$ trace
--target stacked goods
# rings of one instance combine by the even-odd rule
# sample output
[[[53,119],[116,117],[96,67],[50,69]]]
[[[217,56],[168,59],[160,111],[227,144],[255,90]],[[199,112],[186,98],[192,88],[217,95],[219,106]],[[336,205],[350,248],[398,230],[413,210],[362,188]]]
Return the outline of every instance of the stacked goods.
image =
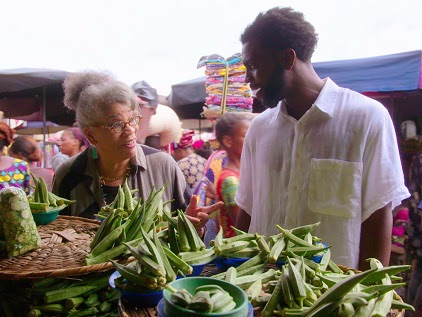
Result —
[[[8,257],[14,257],[25,253],[41,246],[41,239],[36,227],[31,211],[26,194],[22,189],[14,187],[6,187],[0,191],[0,238],[5,240],[4,244]]]
[[[402,303],[394,290],[405,285],[405,283],[393,283],[401,280],[396,274],[407,270],[411,267],[406,265],[383,267],[377,259],[368,259],[371,269],[361,273],[356,273],[352,270],[343,271],[332,261],[329,250],[323,253],[320,263],[304,258],[309,249],[312,256],[314,252],[311,246],[303,245],[305,241],[311,242],[311,237],[305,238],[318,224],[288,230],[281,228],[281,236],[272,236],[273,240],[269,253],[267,248],[259,247],[259,253],[236,268],[231,266],[227,271],[211,276],[217,279],[225,280],[245,290],[254,307],[262,310],[262,316],[386,316],[390,309],[407,309],[414,310],[412,306]],[[280,270],[266,269],[267,262],[273,263],[279,258],[278,253],[282,254],[284,263]],[[279,239],[284,240],[283,247],[277,246]],[[291,241],[295,241],[294,245],[288,246]]]
[[[35,184],[35,188],[34,193],[28,196],[29,203],[32,213],[40,213],[52,211],[59,211],[65,208],[69,205],[75,202],[74,200],[69,200],[58,196],[48,191],[47,185],[45,181],[42,177],[37,178],[31,173],[33,179]]]
[[[268,245],[265,241],[262,236],[251,234],[246,233],[233,227],[232,227],[236,234],[234,237],[223,239],[223,231],[221,227],[215,239],[210,242],[210,245],[214,246],[216,253],[219,257],[238,258],[250,258],[256,255],[261,251],[260,246],[264,252],[268,249]],[[260,244],[258,244],[258,240],[260,240]]]
[[[191,222],[185,216],[182,211],[178,211],[178,216],[174,219],[167,210],[163,210],[164,215],[168,220],[168,230],[157,232],[154,225],[150,234],[141,226],[139,231],[143,240],[135,246],[125,243],[124,244],[135,260],[125,266],[115,262],[113,264],[122,277],[115,280],[116,286],[123,290],[128,291],[142,292],[147,291],[159,291],[163,289],[166,284],[176,279],[178,274],[183,276],[193,274],[193,269],[191,265],[211,262],[215,257],[215,253],[213,249],[209,250],[205,250],[205,246]],[[167,232],[166,236],[162,232]]]
[[[161,242],[154,227],[152,231],[152,240],[149,236],[142,228],[140,230],[144,241],[136,247],[125,244],[128,249],[134,257],[135,261],[130,263],[126,266],[113,262],[113,264],[118,272],[120,273],[121,277],[115,280],[116,286],[126,291],[134,291],[138,292],[149,291],[160,291],[168,283],[176,279],[178,271],[188,275],[192,273],[192,267],[182,260],[170,250],[169,250],[165,244]]]
[[[261,252],[267,256],[269,263],[284,263],[286,256],[303,256],[307,259],[319,260],[323,254],[329,252],[329,246],[324,245],[318,238],[310,234],[320,223],[307,225],[295,228],[291,230],[287,230],[277,225],[281,233],[269,237],[268,242],[265,236],[247,233],[232,227],[236,235],[233,237],[222,239],[222,230],[221,227],[215,239],[210,244],[214,246],[218,256],[230,258],[250,258]]]
[[[207,263],[211,262],[216,256],[214,248],[207,249],[191,222],[187,219],[182,211],[178,211],[178,215],[177,220],[171,218],[169,214],[165,214],[170,221],[169,222],[168,234],[169,238],[168,240],[170,248],[174,253],[178,254],[179,257],[191,265]]]
[[[31,306],[28,316],[32,317],[45,316],[66,316],[70,317],[94,315],[101,316],[117,316],[117,302],[120,296],[119,292],[112,290],[108,287],[109,273],[102,273],[94,276],[86,277],[80,279],[76,278],[70,279],[49,278],[33,283],[32,287],[26,290],[26,296],[31,300]]]
[[[209,119],[214,119],[220,117],[225,111],[246,112],[252,112],[252,107],[253,101],[249,84],[245,83],[245,79],[246,69],[242,62],[242,58],[240,54],[236,54],[226,60],[222,57],[218,55],[213,55],[201,58],[198,64],[198,67],[206,66],[206,92],[208,96],[206,99],[203,115]]]
[[[108,205],[101,207],[100,211],[95,215],[98,219],[103,220],[113,212],[119,214],[123,214],[122,220],[126,220],[133,211],[138,202],[132,197],[139,189],[132,190],[128,187],[127,178],[123,186],[119,186],[118,192],[113,202]]]
[[[253,290],[251,286],[246,292],[251,296],[252,304],[256,307],[262,307],[262,316],[369,316],[386,316],[391,308],[398,309],[414,309],[412,307],[399,301],[394,289],[403,286],[404,282],[392,284],[392,280],[399,280],[393,275],[410,268],[405,265],[399,266],[383,267],[377,259],[369,259],[371,267],[369,270],[359,273],[350,270],[344,273],[342,270],[334,271],[326,267],[326,261],[315,271],[309,268],[303,260],[287,258],[287,264],[282,267],[282,273],[279,277],[264,284],[259,293],[257,289]]]
[[[119,256],[127,251],[125,243],[131,246],[137,246],[143,239],[142,231],[140,228],[149,233],[154,223],[158,224],[161,222],[164,205],[162,199],[164,187],[157,191],[152,191],[147,200],[143,203],[139,200],[124,223],[121,223],[126,212],[119,212],[118,209],[113,209],[110,213],[104,220],[98,230],[90,246],[91,250],[86,259],[87,266],[106,262]],[[159,232],[159,237],[163,237],[167,235],[167,229]],[[122,199],[119,203],[122,204]],[[128,195],[125,202],[130,195]]]
[[[324,245],[319,238],[311,235],[311,232],[321,223],[317,223],[298,227],[291,230],[284,229],[277,224],[277,228],[282,232],[270,237],[269,240],[271,247],[271,249],[268,255],[268,259],[270,263],[274,263],[278,261],[285,261],[287,256],[302,256],[305,258],[314,258],[315,256],[322,255],[329,252],[329,246]]]
[[[209,284],[197,287],[194,294],[189,293],[187,290],[182,288],[176,289],[169,285],[165,288],[172,293],[171,298],[171,302],[180,307],[185,308],[200,313],[224,313],[232,310],[237,306],[231,295],[218,285]]]

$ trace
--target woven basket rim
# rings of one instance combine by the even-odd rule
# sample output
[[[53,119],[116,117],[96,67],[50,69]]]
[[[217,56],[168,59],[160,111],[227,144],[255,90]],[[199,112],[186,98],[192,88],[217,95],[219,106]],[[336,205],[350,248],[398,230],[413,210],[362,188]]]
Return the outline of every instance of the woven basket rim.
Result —
[[[68,277],[73,276],[82,275],[95,272],[104,272],[112,269],[114,265],[110,262],[106,262],[101,264],[89,265],[85,265],[78,267],[55,269],[51,269],[32,271],[18,272],[18,271],[11,273],[11,271],[9,270],[5,272],[0,269],[0,279],[7,280],[31,279],[34,278],[61,277]],[[60,215],[57,219],[63,219],[71,221],[76,221],[83,222],[91,224],[97,224],[98,226],[102,223],[97,220],[79,217],[71,216],[64,216]],[[131,257],[126,260],[122,263],[127,263],[132,261],[135,259]],[[26,256],[24,254],[20,256]],[[13,259],[20,258],[17,257]]]

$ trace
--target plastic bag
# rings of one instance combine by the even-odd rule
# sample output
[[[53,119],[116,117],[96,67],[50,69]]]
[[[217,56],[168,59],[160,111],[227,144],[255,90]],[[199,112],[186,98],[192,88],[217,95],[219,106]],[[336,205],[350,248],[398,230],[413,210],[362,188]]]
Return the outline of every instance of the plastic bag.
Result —
[[[25,253],[41,246],[41,239],[39,234],[30,209],[26,194],[22,189],[14,187],[6,187],[0,191],[0,222],[6,244],[7,253],[9,257],[14,257]]]

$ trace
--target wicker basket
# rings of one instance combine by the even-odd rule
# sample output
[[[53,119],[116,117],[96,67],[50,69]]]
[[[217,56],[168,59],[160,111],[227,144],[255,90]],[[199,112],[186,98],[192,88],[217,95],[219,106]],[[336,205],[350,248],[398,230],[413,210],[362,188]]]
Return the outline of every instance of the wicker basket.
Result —
[[[32,278],[64,277],[87,274],[93,272],[101,272],[110,270],[113,266],[110,262],[88,266],[85,263],[85,258],[91,248],[89,246],[101,222],[85,218],[65,216],[59,216],[57,219],[48,225],[38,226],[38,230],[42,240],[40,248],[14,258],[0,260],[0,279],[7,279],[12,280]]]

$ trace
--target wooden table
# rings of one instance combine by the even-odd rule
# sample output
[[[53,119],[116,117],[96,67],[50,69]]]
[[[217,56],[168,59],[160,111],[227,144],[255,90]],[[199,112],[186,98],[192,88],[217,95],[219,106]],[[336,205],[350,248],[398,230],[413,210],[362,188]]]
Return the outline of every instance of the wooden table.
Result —
[[[124,300],[119,300],[119,316],[124,317],[157,317],[157,312],[156,307],[152,308],[139,308],[131,304]],[[213,264],[207,264],[200,276],[211,276],[220,272],[218,268]]]

